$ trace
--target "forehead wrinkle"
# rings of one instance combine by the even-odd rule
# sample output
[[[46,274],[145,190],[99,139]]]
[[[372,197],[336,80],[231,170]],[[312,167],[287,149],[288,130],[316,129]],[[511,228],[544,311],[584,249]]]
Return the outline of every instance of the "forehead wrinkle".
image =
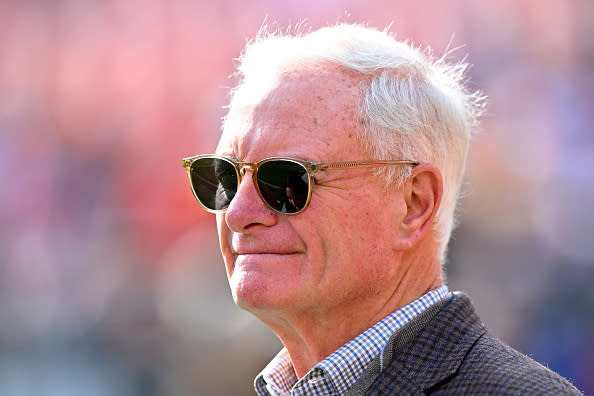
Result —
[[[236,101],[230,110],[226,121],[224,134],[231,138],[233,151],[240,158],[260,159],[255,157],[273,156],[272,152],[285,154],[294,139],[298,140],[305,134],[313,141],[310,147],[323,161],[336,138],[356,141],[359,134],[360,122],[358,103],[361,92],[360,87],[362,76],[356,73],[346,72],[336,67],[320,67],[310,70],[303,70],[284,73],[278,78],[274,78],[275,84],[258,99],[246,99],[250,96],[242,92],[242,101]],[[287,138],[271,147],[266,142],[278,132],[287,133]],[[318,132],[322,133],[318,139]]]

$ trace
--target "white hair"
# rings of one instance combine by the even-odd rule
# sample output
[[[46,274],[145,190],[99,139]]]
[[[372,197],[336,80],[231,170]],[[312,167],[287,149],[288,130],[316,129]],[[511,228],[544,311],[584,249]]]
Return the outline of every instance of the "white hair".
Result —
[[[434,59],[429,51],[422,51],[393,38],[389,33],[359,25],[340,24],[308,33],[297,33],[293,35],[283,32],[271,33],[262,28],[256,39],[246,45],[238,66],[239,84],[231,99],[231,107],[239,96],[254,94],[253,90],[285,71],[296,70],[328,61],[350,70],[361,73],[362,94],[357,103],[364,128],[361,138],[364,148],[376,159],[410,159],[433,164],[439,168],[444,180],[444,194],[434,227],[439,243],[439,260],[444,265],[448,240],[455,225],[455,209],[462,182],[471,134],[478,124],[478,118],[483,107],[484,99],[479,92],[471,92],[465,87],[464,80],[468,65],[464,62],[448,65],[443,58]],[[378,171],[388,184],[403,179],[410,171],[403,173],[401,168],[389,167]]]

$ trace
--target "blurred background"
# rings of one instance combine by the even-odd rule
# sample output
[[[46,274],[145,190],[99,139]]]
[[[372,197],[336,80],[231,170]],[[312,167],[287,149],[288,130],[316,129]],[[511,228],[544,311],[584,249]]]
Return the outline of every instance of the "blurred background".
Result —
[[[341,21],[364,22],[381,29],[393,22],[391,30],[399,39],[408,39],[441,55],[448,47],[463,46],[450,57],[453,61],[468,55],[471,88],[483,90],[490,100],[481,133],[474,138],[460,213],[461,223],[452,240],[448,268],[450,289],[468,291],[484,321],[496,336],[574,381],[587,394],[594,394],[594,37],[594,3],[590,0],[502,0],[497,2],[408,0],[363,1],[347,0],[226,0],[222,1],[60,0],[4,1],[0,1],[0,395],[125,395],[252,395],[252,379],[281,346],[268,329],[233,305],[216,239],[214,217],[201,211],[190,192],[180,158],[214,151],[236,57],[247,39],[251,38],[265,20],[283,26],[304,20],[312,29]]]

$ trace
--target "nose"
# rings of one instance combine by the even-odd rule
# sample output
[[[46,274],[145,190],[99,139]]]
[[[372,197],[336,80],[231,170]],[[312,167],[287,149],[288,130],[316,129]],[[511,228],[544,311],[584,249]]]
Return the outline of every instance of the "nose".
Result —
[[[225,222],[232,231],[240,233],[246,233],[252,228],[259,225],[266,226],[272,226],[278,222],[278,215],[269,208],[262,200],[258,194],[254,183],[253,172],[246,173],[246,167],[241,170],[242,177],[238,187],[237,191],[225,213]]]

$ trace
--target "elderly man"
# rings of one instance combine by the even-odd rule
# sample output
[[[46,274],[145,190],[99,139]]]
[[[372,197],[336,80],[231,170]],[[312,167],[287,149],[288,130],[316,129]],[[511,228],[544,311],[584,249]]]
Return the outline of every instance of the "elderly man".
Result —
[[[254,314],[274,331],[285,347],[257,377],[254,385],[259,395],[347,395],[499,393],[580,394],[568,381],[493,338],[479,320],[467,295],[449,292],[443,281],[442,266],[454,220],[454,210],[465,166],[469,139],[481,107],[481,96],[468,92],[462,84],[464,65],[450,66],[391,38],[387,33],[355,25],[338,25],[303,35],[262,34],[247,46],[239,65],[240,82],[233,93],[216,153],[183,159],[194,194],[204,209],[216,213],[220,244],[233,296],[238,306]]]

